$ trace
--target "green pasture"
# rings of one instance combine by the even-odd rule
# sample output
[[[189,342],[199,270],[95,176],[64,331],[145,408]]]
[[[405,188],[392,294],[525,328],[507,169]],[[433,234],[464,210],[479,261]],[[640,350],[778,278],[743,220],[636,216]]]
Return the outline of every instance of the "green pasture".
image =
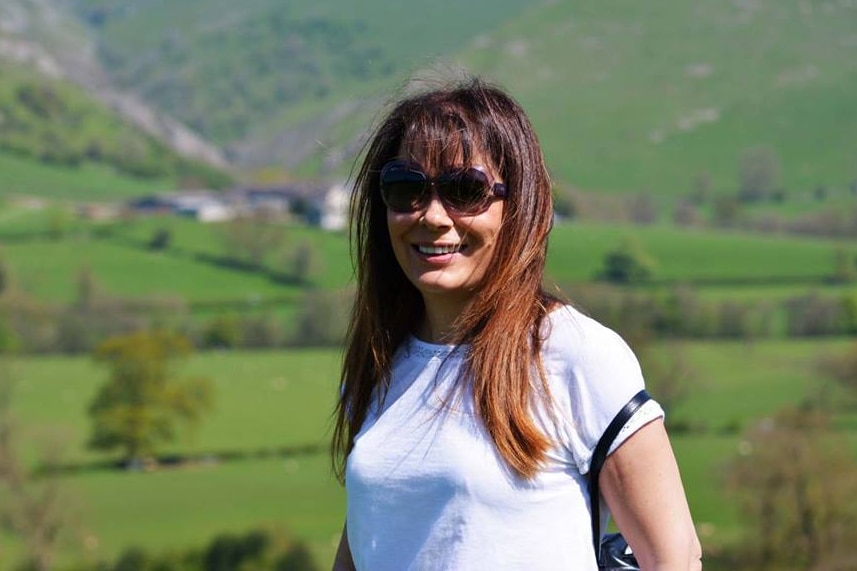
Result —
[[[339,353],[335,349],[267,352],[209,352],[198,354],[178,368],[176,374],[181,377],[205,377],[214,381],[216,397],[213,415],[197,429],[166,449],[165,453],[198,455],[238,453],[262,456],[279,454],[283,448],[325,445],[339,374]],[[67,461],[74,463],[91,462],[103,457],[85,449],[90,426],[86,410],[98,387],[107,380],[108,369],[87,358],[41,357],[19,361],[12,370],[18,382],[15,395],[17,412],[27,433],[37,439],[60,433],[66,442]]]
[[[19,286],[38,298],[53,301],[69,301],[74,297],[76,277],[82,268],[88,267],[107,293],[125,297],[163,297],[197,302],[227,300],[246,300],[248,305],[263,297],[280,297],[298,294],[298,288],[275,282],[266,276],[228,270],[214,265],[165,252],[153,252],[84,237],[54,242],[48,241],[4,245],[4,254]]]
[[[740,427],[789,403],[796,403],[820,388],[824,381],[816,371],[817,360],[822,356],[839,354],[855,347],[855,342],[845,338],[813,341],[703,342],[682,342],[660,346],[661,351],[681,354],[692,369],[693,389],[687,399],[671,413],[674,419],[701,429],[719,431]]]
[[[333,559],[333,537],[342,526],[344,507],[343,492],[331,475],[329,458],[326,453],[339,369],[338,350],[293,352],[213,352],[197,355],[177,371],[180,376],[204,376],[214,380],[217,400],[213,414],[194,433],[187,433],[163,453],[195,456],[206,459],[197,465],[145,474],[100,469],[98,462],[111,458],[85,450],[89,427],[85,408],[99,385],[106,379],[107,370],[84,358],[38,358],[16,361],[12,368],[16,380],[14,409],[27,445],[22,452],[33,462],[42,447],[58,441],[66,452],[62,462],[78,471],[67,479],[74,501],[82,507],[87,546],[98,545],[86,557],[111,556],[132,544],[158,549],[180,548],[204,543],[218,532],[244,531],[262,523],[281,524],[308,542],[321,561]],[[69,549],[67,558],[81,557],[81,549]],[[310,447],[310,451],[293,453],[293,449]]]
[[[345,491],[331,475],[329,458],[323,454],[290,458],[272,458],[162,470],[152,473],[101,472],[69,477],[70,488],[84,501],[84,514],[98,545],[97,553],[102,557],[113,556],[130,543],[160,550],[179,549],[206,544],[215,535],[226,532],[243,532],[264,524],[280,525],[308,544],[322,568],[330,568],[344,520]]]
[[[90,201],[112,199],[122,196],[133,196],[174,187],[174,181],[163,179],[139,179],[119,174],[111,167],[105,165],[86,163],[76,167],[68,167],[49,165],[36,160],[0,151],[0,197],[19,196],[36,196],[52,200],[67,201]]]
[[[18,382],[13,406],[26,438],[24,452],[32,461],[40,443],[57,437],[66,443],[67,461],[78,469],[65,478],[80,508],[90,548],[66,549],[65,559],[113,555],[132,543],[159,550],[203,543],[217,532],[244,530],[261,523],[281,523],[309,542],[324,568],[333,558],[335,538],[341,529],[345,496],[332,477],[325,449],[289,455],[288,447],[325,445],[329,434],[331,408],[335,396],[340,353],[335,350],[265,352],[211,352],[195,355],[179,372],[184,375],[205,375],[216,381],[217,404],[213,412],[196,431],[167,448],[167,452],[197,455],[203,462],[180,468],[164,468],[148,474],[105,469],[97,461],[108,458],[84,450],[87,431],[86,404],[107,372],[86,358],[22,358],[15,361],[13,369]],[[742,532],[742,518],[721,485],[723,465],[737,453],[742,430],[785,405],[798,403],[822,386],[814,365],[821,355],[841,353],[853,347],[853,340],[818,341],[694,342],[658,346],[658,351],[679,352],[692,371],[693,387],[690,396],[669,413],[672,420],[692,428],[672,437],[689,498],[706,546],[715,547],[735,540]],[[840,426],[854,426],[855,414],[842,416]],[[845,435],[857,451],[857,433]]]
[[[607,253],[626,241],[636,242],[655,262],[653,279],[657,282],[688,282],[700,285],[741,286],[787,283],[820,285],[833,274],[837,251],[842,250],[857,257],[857,245],[845,241],[789,236],[679,228],[671,226],[636,226],[560,223],[553,230],[549,241],[548,276],[555,281],[589,281],[597,274]],[[188,253],[218,254],[223,249],[218,240],[218,225],[207,225],[177,218],[151,218],[138,220],[118,228],[112,240],[117,241],[126,236],[143,243],[159,229],[166,228],[173,234],[172,249]],[[320,287],[342,287],[352,279],[351,262],[346,235],[300,226],[288,226],[283,250],[288,250],[306,240],[317,249],[323,270],[317,282]]]
[[[56,208],[37,210],[8,206],[0,210],[0,243],[4,260],[8,263],[16,282],[34,296],[48,301],[67,302],[74,297],[76,276],[83,266],[89,268],[107,293],[123,297],[167,297],[184,299],[189,302],[246,301],[248,309],[264,298],[297,298],[307,286],[280,282],[261,273],[244,271],[218,264],[217,257],[225,253],[222,225],[201,223],[171,216],[134,219],[117,223],[85,223]],[[298,246],[308,245],[313,252],[314,260],[309,286],[324,289],[340,289],[350,282],[352,274],[347,242],[342,234],[298,225],[282,227],[285,238],[280,246],[267,256],[266,262],[273,271],[288,272],[290,257]],[[171,246],[163,251],[151,251],[147,244],[155,233],[165,229],[171,233]],[[63,217],[63,234],[57,238],[50,238],[53,216]]]
[[[306,286],[279,282],[258,272],[247,272],[217,264],[216,258],[225,254],[223,224],[206,224],[171,216],[139,218],[116,223],[85,223],[55,209],[34,210],[8,205],[0,210],[0,229],[3,257],[17,283],[38,298],[60,302],[72,300],[76,275],[82,267],[88,267],[109,294],[126,297],[162,296],[185,299],[189,302],[246,301],[248,309],[262,299],[297,300]],[[602,268],[605,255],[627,241],[634,243],[654,261],[651,289],[686,284],[697,288],[701,296],[713,299],[780,300],[810,291],[835,296],[855,291],[853,284],[832,284],[837,256],[844,255],[851,260],[857,259],[857,245],[851,242],[795,236],[680,228],[666,225],[630,226],[563,222],[556,225],[550,236],[547,281],[561,285],[573,295],[574,285],[592,281]],[[296,224],[282,226],[284,239],[265,259],[272,271],[288,271],[290,258],[299,246],[308,245],[314,257],[311,287],[338,290],[354,281],[347,238],[344,232],[329,232]],[[169,247],[162,251],[151,251],[146,244],[162,229],[170,233]],[[57,216],[63,217],[63,236],[52,240],[48,234]]]
[[[117,470],[74,474],[64,479],[65,491],[69,502],[82,522],[77,537],[68,538],[59,559],[63,563],[111,559],[128,547],[137,546],[159,552],[205,546],[214,536],[225,533],[242,533],[268,524],[284,528],[307,543],[322,568],[329,568],[334,556],[345,515],[345,491],[331,475],[329,458],[323,454],[290,458],[266,458],[220,464],[210,463],[144,473]],[[21,547],[8,538],[0,536],[0,555],[3,561],[12,560]]]
[[[272,267],[284,267],[289,254],[302,244],[309,244],[315,252],[319,268],[313,280],[314,287],[329,288],[341,288],[351,281],[352,273],[347,240],[344,232],[331,232],[297,223],[280,225],[284,235],[283,243],[267,256],[266,263]],[[157,231],[168,230],[171,236],[170,252],[216,256],[223,254],[223,225],[229,223],[204,224],[185,218],[165,216],[161,217],[141,217],[112,227],[112,232],[104,239],[117,243],[136,243],[139,247],[148,242]]]
[[[842,248],[852,256],[857,255],[857,244],[838,241],[779,235],[769,235],[694,229],[684,229],[671,226],[648,226],[644,227],[566,223],[557,225],[553,230],[550,239],[547,273],[552,280],[559,283],[591,280],[601,268],[604,255],[626,241],[637,243],[654,261],[653,281],[660,282],[692,283],[733,286],[770,284],[782,281],[819,285],[833,274],[836,251]]]

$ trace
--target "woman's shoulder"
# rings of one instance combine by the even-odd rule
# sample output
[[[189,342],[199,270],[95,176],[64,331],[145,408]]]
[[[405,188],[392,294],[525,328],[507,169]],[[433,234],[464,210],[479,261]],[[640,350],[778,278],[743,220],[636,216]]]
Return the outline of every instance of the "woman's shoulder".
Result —
[[[592,452],[601,435],[620,409],[646,385],[638,360],[629,346],[617,332],[571,306],[562,306],[550,313],[543,336],[542,357],[547,373],[553,402],[566,427],[565,443],[572,452],[579,471],[583,473],[587,472]],[[646,413],[649,420],[661,410],[654,404],[652,410]],[[623,433],[623,438],[631,432]]]
[[[643,382],[639,362],[631,348],[617,332],[568,304],[551,311],[543,329],[541,354],[543,362],[551,370],[557,373],[569,383],[573,378],[575,383],[598,386],[596,390],[615,388],[619,385],[628,384],[627,391],[620,391],[623,395],[635,388],[642,388]]]
[[[563,304],[550,312],[542,329],[542,338],[546,352],[558,351],[565,355],[574,355],[578,356],[611,354],[617,352],[623,354],[631,352],[625,340],[616,331],[587,315],[577,308],[568,304]]]

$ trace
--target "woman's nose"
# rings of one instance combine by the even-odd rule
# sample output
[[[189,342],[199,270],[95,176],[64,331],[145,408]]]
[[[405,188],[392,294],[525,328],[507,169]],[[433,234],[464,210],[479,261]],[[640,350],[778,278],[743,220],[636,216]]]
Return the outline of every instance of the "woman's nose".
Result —
[[[436,188],[432,184],[430,199],[426,207],[422,217],[426,225],[437,226],[443,226],[450,225],[452,222],[448,212],[439,197]]]

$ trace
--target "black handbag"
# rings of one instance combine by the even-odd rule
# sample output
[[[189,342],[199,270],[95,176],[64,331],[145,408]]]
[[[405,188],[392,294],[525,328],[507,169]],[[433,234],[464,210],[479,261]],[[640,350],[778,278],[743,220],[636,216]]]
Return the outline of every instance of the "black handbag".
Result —
[[[588,487],[590,499],[592,534],[595,552],[599,569],[606,571],[639,570],[639,564],[627,543],[620,533],[612,533],[601,536],[600,523],[600,496],[598,480],[600,472],[610,447],[621,429],[639,408],[652,397],[644,390],[640,390],[619,412],[609,425],[600,439],[594,450],[588,477]]]

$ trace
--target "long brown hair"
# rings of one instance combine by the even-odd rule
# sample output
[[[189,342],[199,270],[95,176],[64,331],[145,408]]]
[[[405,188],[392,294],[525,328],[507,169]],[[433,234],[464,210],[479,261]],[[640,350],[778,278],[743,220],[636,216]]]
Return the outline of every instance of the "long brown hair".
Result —
[[[418,143],[433,165],[456,155],[468,163],[476,150],[490,160],[508,189],[500,235],[485,279],[463,313],[456,319],[457,343],[466,346],[466,358],[459,385],[466,382],[472,391],[476,410],[501,456],[516,473],[528,479],[535,475],[551,442],[531,417],[535,398],[550,398],[539,354],[541,323],[556,300],[542,290],[542,278],[553,211],[550,180],[537,136],[521,106],[502,90],[479,79],[472,79],[411,95],[397,103],[372,134],[356,179],[351,205],[352,256],[355,260],[357,288],[347,337],[332,446],[336,474],[343,481],[346,460],[374,398],[382,399],[389,384],[394,352],[424,316],[423,298],[405,276],[395,259],[386,224],[386,210],[379,193],[379,172],[385,163],[397,157],[402,147]]]

